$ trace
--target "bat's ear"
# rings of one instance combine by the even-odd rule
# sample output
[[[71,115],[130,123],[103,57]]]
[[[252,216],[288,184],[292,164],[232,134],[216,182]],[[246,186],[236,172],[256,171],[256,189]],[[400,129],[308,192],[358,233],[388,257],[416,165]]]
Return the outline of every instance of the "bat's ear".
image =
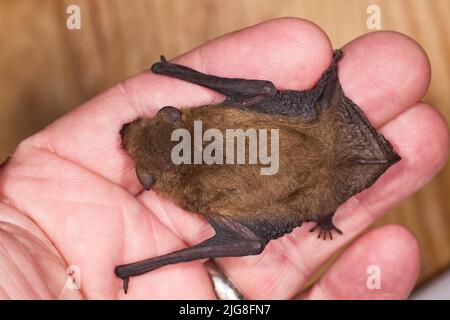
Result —
[[[156,116],[157,117],[171,124],[175,123],[176,121],[180,119],[182,114],[180,110],[172,106],[165,106],[159,110]]]

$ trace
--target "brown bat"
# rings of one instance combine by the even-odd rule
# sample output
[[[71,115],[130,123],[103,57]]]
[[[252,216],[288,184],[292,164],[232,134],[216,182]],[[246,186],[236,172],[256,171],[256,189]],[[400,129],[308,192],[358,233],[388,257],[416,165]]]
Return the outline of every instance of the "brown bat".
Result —
[[[332,217],[339,206],[352,196],[371,186],[389,167],[400,160],[390,143],[372,126],[359,107],[344,95],[338,77],[338,61],[342,55],[341,50],[335,50],[331,65],[323,74],[315,87],[308,91],[279,90],[269,81],[218,77],[201,73],[187,67],[167,62],[164,57],[150,68],[154,73],[173,77],[203,86],[223,94],[226,98],[221,104],[178,109],[171,106],[162,107],[154,118],[140,118],[124,125],[120,132],[123,147],[136,164],[136,173],[144,189],[155,191],[164,197],[171,199],[181,208],[203,215],[215,230],[214,236],[194,246],[161,256],[115,267],[115,274],[124,280],[124,291],[127,291],[129,277],[139,275],[170,264],[209,258],[243,256],[260,254],[268,242],[289,233],[304,222],[313,221],[317,223],[311,231],[319,230],[318,237],[332,238],[332,230],[343,233],[332,224]],[[237,163],[231,164],[194,164],[190,155],[185,163],[174,164],[171,154],[178,141],[173,141],[172,134],[176,129],[184,129],[194,137],[194,121],[201,121],[203,130],[218,129],[224,136],[228,128],[278,130],[279,165],[276,174],[261,174],[262,164]],[[276,151],[271,145],[268,152]],[[247,138],[245,146],[250,146]]]

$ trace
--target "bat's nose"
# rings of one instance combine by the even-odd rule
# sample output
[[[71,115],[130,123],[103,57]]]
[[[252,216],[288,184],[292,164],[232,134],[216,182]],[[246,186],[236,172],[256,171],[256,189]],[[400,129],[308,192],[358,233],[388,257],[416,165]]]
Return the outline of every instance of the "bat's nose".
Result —
[[[120,130],[120,133],[119,131],[121,138],[123,138],[129,125],[129,123],[125,123],[127,124],[124,124]]]

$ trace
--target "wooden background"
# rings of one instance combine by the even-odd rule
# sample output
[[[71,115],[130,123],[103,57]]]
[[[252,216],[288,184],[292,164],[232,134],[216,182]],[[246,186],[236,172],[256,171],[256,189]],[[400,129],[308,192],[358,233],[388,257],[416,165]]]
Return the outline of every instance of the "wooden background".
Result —
[[[273,18],[283,16],[294,16],[309,19],[326,31],[336,49],[356,37],[369,31],[366,26],[366,8],[375,3],[381,7],[382,29],[399,31],[412,37],[422,45],[428,54],[433,68],[432,82],[426,100],[436,106],[449,122],[450,118],[449,84],[450,80],[450,30],[450,0],[393,0],[389,1],[331,0],[226,0],[209,1],[203,0],[0,0],[0,162],[12,151],[19,141],[40,129],[61,115],[116,83],[148,67],[163,53],[171,58],[219,35]],[[450,265],[450,167],[447,163],[443,171],[427,186],[383,219],[380,223],[399,223],[411,229],[418,237],[422,250],[421,284]],[[82,30],[67,30],[66,25],[66,7],[75,3],[81,7]]]

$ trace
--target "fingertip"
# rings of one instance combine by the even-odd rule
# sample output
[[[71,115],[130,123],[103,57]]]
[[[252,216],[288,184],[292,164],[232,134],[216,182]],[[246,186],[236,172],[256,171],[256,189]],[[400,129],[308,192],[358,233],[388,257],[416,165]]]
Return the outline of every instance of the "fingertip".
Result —
[[[412,290],[417,280],[420,270],[420,246],[416,237],[410,230],[403,226],[395,224],[388,224],[371,231],[362,239],[374,254],[369,261],[375,265],[379,263],[380,267],[389,273],[384,275],[386,284],[385,293],[394,294],[394,298],[406,298]]]
[[[440,170],[447,161],[450,147],[450,140],[448,124],[442,114],[439,112],[432,106],[425,102],[419,102],[404,115],[410,119],[410,132],[413,130],[420,140],[414,145],[416,146],[415,153],[410,155],[415,155],[415,158],[411,158],[410,162],[412,165],[421,166],[425,165],[434,170],[435,173]],[[405,131],[404,136],[408,135]]]
[[[402,261],[404,267],[410,270],[414,270],[418,272],[418,268],[420,264],[420,249],[418,241],[415,235],[410,230],[403,226],[396,224],[387,224],[380,227],[369,232],[363,236],[362,240],[371,245],[373,249],[378,251],[385,261],[393,264],[392,267],[394,267],[396,262]]]
[[[385,288],[381,288],[390,298],[399,299],[406,298],[412,290],[417,280],[420,270],[420,246],[416,237],[410,230],[403,226],[395,224],[388,224],[371,231],[360,239],[366,246],[370,255],[367,262],[380,267],[381,276],[385,278],[382,282]]]
[[[415,237],[410,231],[399,225],[385,225],[364,235],[349,247],[338,259],[319,281],[311,289],[306,297],[313,299],[405,299],[410,293],[418,277],[420,265],[420,254],[419,245]]]
[[[421,102],[416,104],[405,112],[384,126],[381,131],[386,137],[392,141],[399,151],[404,160],[404,164],[415,171],[420,171],[423,176],[430,176],[430,178],[446,163],[449,151],[449,130],[445,118],[434,108],[425,102]]]
[[[380,125],[422,99],[428,88],[431,77],[431,66],[427,55],[421,46],[413,39],[400,33],[391,31],[379,31],[366,34],[352,41],[343,47],[344,57],[340,67],[339,75],[345,92],[353,101],[362,107],[369,118],[376,125]]]

